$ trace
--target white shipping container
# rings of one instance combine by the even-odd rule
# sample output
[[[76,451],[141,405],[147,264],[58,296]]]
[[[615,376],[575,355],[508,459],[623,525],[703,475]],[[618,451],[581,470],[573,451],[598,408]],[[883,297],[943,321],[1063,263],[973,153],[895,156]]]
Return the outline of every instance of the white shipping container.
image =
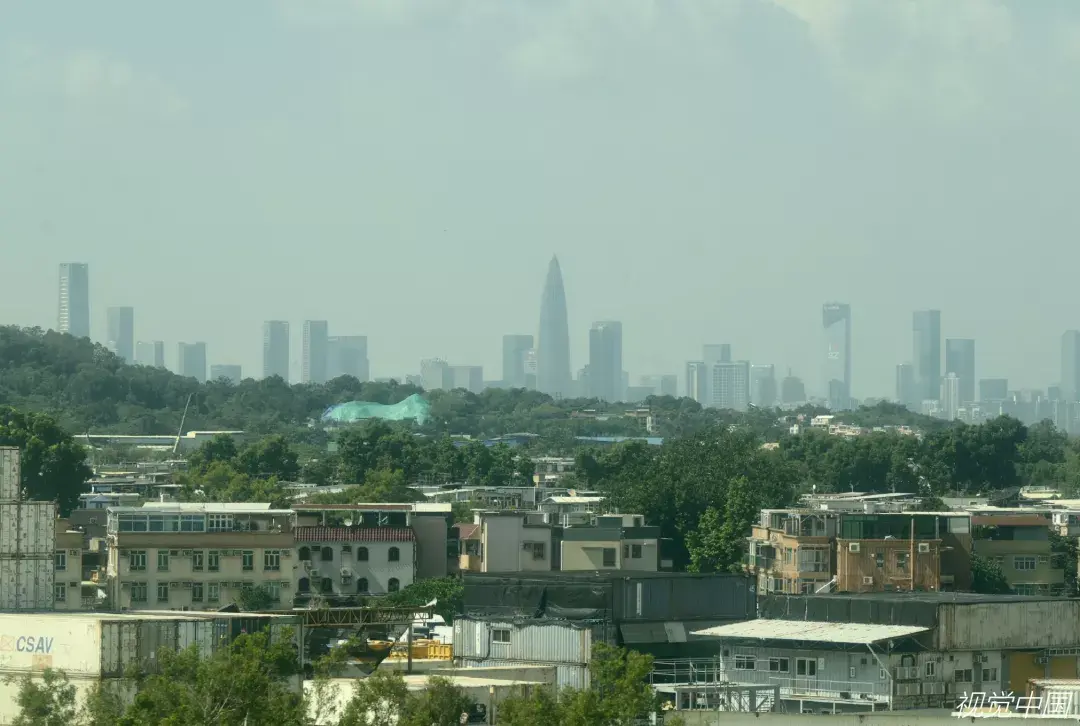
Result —
[[[541,664],[587,665],[590,661],[593,632],[590,628],[568,622],[522,622],[457,618],[454,623],[453,653],[455,657],[486,660],[526,661]]]
[[[21,557],[17,559],[0,554],[0,611],[40,611],[53,609],[54,562],[51,552],[47,557],[34,559]],[[0,670],[4,668],[5,660],[4,641],[0,640]],[[26,616],[19,616],[21,620],[26,620]]]
[[[26,556],[52,556],[55,548],[55,529],[57,509],[55,504],[50,502],[31,502],[13,503],[0,503],[0,557],[15,555]]]
[[[13,447],[0,447],[0,502],[18,500],[21,487],[20,449]]]

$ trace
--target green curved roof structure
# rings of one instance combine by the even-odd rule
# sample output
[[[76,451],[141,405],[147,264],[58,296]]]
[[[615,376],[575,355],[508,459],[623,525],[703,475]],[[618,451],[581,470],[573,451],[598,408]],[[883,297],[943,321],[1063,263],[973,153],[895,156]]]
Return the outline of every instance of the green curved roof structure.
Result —
[[[392,421],[413,420],[422,425],[429,419],[430,404],[418,394],[413,394],[398,403],[389,405],[363,401],[354,401],[336,405],[329,408],[322,415],[322,421],[328,423],[351,423],[365,419],[376,418]]]

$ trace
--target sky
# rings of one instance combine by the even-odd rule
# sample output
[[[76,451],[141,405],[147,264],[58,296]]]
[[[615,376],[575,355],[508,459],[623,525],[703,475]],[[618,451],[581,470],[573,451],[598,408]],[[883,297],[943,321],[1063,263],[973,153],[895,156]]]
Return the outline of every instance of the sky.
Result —
[[[1059,380],[1061,332],[1080,327],[1080,304],[1070,270],[1080,267],[1076,179],[1080,152],[1080,4],[1072,0],[389,0],[281,0],[261,2],[0,2],[0,323],[55,327],[58,263],[89,262],[93,333],[103,339],[107,306],[134,306],[137,339],[163,339],[172,365],[177,341],[206,340],[210,363],[240,363],[250,375],[261,371],[261,321],[286,318],[293,323],[293,369],[298,372],[301,321],[326,318],[332,334],[367,334],[374,376],[414,373],[425,356],[485,366],[485,379],[499,379],[503,333],[536,333],[546,263],[557,253],[566,283],[574,370],[587,363],[587,329],[594,319],[624,322],[624,364],[633,376],[678,372],[710,342],[731,342],[735,358],[793,369],[814,393],[823,393],[821,303],[847,301],[853,309],[853,395],[893,396],[896,364],[911,359],[913,309],[941,308],[943,336],[976,338],[977,377],[1009,377],[1011,388],[1044,387]]]

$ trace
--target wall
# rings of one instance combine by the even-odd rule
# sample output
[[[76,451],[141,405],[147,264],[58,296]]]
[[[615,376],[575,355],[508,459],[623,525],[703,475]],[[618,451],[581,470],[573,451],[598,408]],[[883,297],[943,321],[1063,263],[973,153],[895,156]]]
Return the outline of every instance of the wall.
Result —
[[[83,533],[63,531],[58,527],[55,535],[54,576],[54,610],[82,610],[82,555]],[[60,519],[58,522],[66,531],[67,523]]]
[[[307,579],[312,594],[320,592],[319,579],[330,578],[333,583],[334,591],[340,594],[357,594],[360,579],[367,579],[368,594],[385,594],[389,592],[391,579],[397,580],[398,590],[404,589],[415,580],[415,543],[411,541],[358,541],[349,543],[335,542],[305,542],[300,548],[307,548],[311,554],[310,562],[301,559],[303,553],[297,550],[299,567],[295,571],[297,592],[304,592],[300,579]],[[325,547],[332,551],[332,560],[322,560],[322,551]],[[346,583],[341,571],[345,567],[351,572],[351,579]],[[390,560],[390,548],[397,548],[399,560]],[[367,561],[359,559],[357,553],[362,548],[367,550]],[[317,570],[320,578],[315,578],[309,573]]]
[[[889,589],[904,590],[917,590],[935,592],[940,590],[940,541],[936,540],[871,540],[851,540],[837,539],[837,590],[841,592],[881,592]],[[919,553],[919,545],[929,546],[929,553]],[[904,558],[907,564],[904,568],[899,565],[900,558]],[[851,545],[858,545],[859,552],[851,552]]]
[[[937,606],[939,623],[936,634],[937,648],[942,651],[957,650],[991,650],[1062,647],[1080,647],[1080,600],[1018,600],[1010,602],[962,603],[942,603]]]
[[[517,516],[484,516],[481,528],[481,539],[483,547],[483,561],[482,566],[484,572],[504,572],[551,571],[551,548],[552,544],[551,531],[549,527],[524,526],[522,518]],[[544,558],[535,560],[531,553],[523,550],[524,542],[544,542]]]
[[[416,536],[417,547],[416,564],[416,577],[420,579],[446,577],[448,573],[447,560],[448,523],[445,515],[440,513],[430,515],[413,513],[411,517],[411,524]]]
[[[561,570],[568,571],[617,570],[621,569],[622,555],[620,543],[617,539],[613,541],[568,541],[564,538],[560,544],[560,554]],[[604,567],[603,560],[605,548],[612,550],[615,556],[614,565]]]
[[[952,713],[937,710],[929,712],[886,712],[871,714],[831,715],[818,715],[801,719],[814,726],[954,726],[961,722]],[[781,713],[722,713],[702,711],[683,711],[678,713],[688,726],[787,726],[793,722],[791,714]],[[1041,719],[1037,722],[1042,726],[1063,726],[1067,724],[1076,725],[1076,721],[1067,719]]]

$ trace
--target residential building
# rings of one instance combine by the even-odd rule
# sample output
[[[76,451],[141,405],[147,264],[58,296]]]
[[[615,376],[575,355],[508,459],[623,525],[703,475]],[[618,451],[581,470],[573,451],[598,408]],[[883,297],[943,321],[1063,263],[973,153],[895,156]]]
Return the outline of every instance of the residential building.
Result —
[[[243,379],[241,366],[233,364],[216,364],[210,366],[210,380],[214,381],[225,380],[234,385],[240,383]]]
[[[831,411],[851,409],[851,370],[852,366],[851,347],[851,309],[848,303],[824,303],[822,310],[822,318],[825,342],[825,354],[823,364],[826,397]]]
[[[165,368],[164,341],[139,341],[136,345],[135,359],[137,364],[161,368]]]
[[[364,595],[379,595],[399,591],[418,579],[446,576],[457,555],[458,546],[456,540],[450,545],[451,504],[403,504],[296,505],[297,523],[295,534],[299,567],[295,572],[297,597],[304,601],[316,596],[327,598],[347,598]]]
[[[996,563],[1001,569],[1010,587],[1017,595],[1058,595],[1064,591],[1064,561],[1053,550],[1049,534],[1053,521],[1049,512],[1032,512],[1019,509],[1015,510],[973,510],[971,518],[974,553],[984,559]]]
[[[660,375],[640,376],[640,386],[650,391],[649,395],[678,397],[678,378],[676,374],[664,374]]]
[[[716,363],[711,370],[711,391],[712,397],[711,406],[718,408],[745,411],[750,403],[750,364],[746,361]]]
[[[201,383],[206,382],[207,368],[206,345],[204,342],[188,343],[180,342],[178,346],[177,372],[180,376],[193,378]]]
[[[127,363],[134,363],[134,309],[130,307],[110,307],[107,311],[107,348],[120,357]]]
[[[108,510],[107,561],[109,595],[114,608],[125,610],[214,610],[237,601],[243,588],[264,587],[285,609],[291,606],[296,564],[294,556],[294,511],[274,509],[268,504],[146,502],[142,507],[113,507]]]
[[[554,569],[565,571],[590,571],[609,570],[655,572],[660,570],[660,528],[644,526],[644,517],[637,515],[596,515],[589,524],[558,527],[552,530],[553,537]]]
[[[58,322],[57,330],[62,333],[68,333],[76,337],[90,337],[90,317],[88,265],[84,263],[62,263],[59,268]]]
[[[327,382],[328,362],[328,325],[327,321],[308,320],[303,323],[302,348],[302,383],[323,383]]]
[[[703,405],[707,405],[709,401],[707,395],[709,371],[704,361],[691,361],[687,363],[686,376],[686,397],[691,399]]]
[[[962,382],[955,373],[948,373],[942,380],[940,394],[940,413],[948,420],[955,420],[961,407],[961,388]]]
[[[913,313],[913,354],[916,391],[920,401],[937,400],[940,393],[941,367],[941,314],[939,310],[924,310]]]
[[[538,360],[537,355],[537,351],[534,347],[526,353],[525,364],[525,378],[526,382],[525,387],[528,390],[537,390]]]
[[[575,459],[570,457],[541,456],[543,457],[533,457],[532,461],[534,469],[533,482],[536,486],[541,486],[545,487],[558,485],[558,481],[563,475],[573,472],[576,466]]]
[[[913,411],[918,411],[921,405],[921,401],[917,387],[914,366],[909,363],[901,363],[896,366],[896,402]]]
[[[263,326],[263,378],[279,377],[287,383],[289,382],[290,354],[290,324],[286,321],[274,320],[276,321],[266,321]]]
[[[423,359],[420,365],[420,375],[422,388],[427,391],[434,390],[447,390],[453,388],[453,379],[449,364],[444,360],[439,358]]]
[[[703,344],[702,349],[702,357],[706,370],[706,375],[703,406],[713,406],[714,395],[713,390],[713,370],[716,365],[722,363],[730,363],[732,359],[732,345],[727,343],[718,343],[714,344]]]
[[[368,343],[367,336],[354,335],[350,336],[332,336],[328,338],[328,380],[343,376],[351,376],[362,382],[370,381],[370,367],[368,355]]]
[[[53,591],[54,610],[65,611],[88,609],[96,604],[96,598],[84,598],[82,584],[84,579],[83,566],[84,534],[72,528],[68,520],[58,519],[55,524],[55,541]]]
[[[756,364],[751,366],[750,373],[750,402],[755,406],[761,408],[773,408],[777,403],[777,383],[774,364]]]
[[[480,393],[483,389],[483,369],[481,366],[459,365],[449,366],[449,375],[452,389],[463,389],[472,393]]]
[[[975,341],[971,339],[948,338],[945,342],[945,375],[954,374],[958,380],[958,387],[959,405],[969,404],[977,400],[975,396],[976,381],[975,374]]]
[[[532,335],[504,335],[502,339],[502,376],[503,386],[507,388],[527,388],[526,371],[526,362],[529,351],[534,350],[534,339]]]
[[[541,301],[539,331],[537,343],[537,390],[557,398],[570,396],[572,386],[568,319],[564,285],[560,267],[557,258],[553,256],[549,264]]]
[[[602,321],[593,323],[589,336],[589,348],[590,352],[588,374],[589,396],[603,401],[612,402],[625,400],[622,361],[622,323],[615,321]]]
[[[1061,348],[1061,377],[1060,384],[1063,398],[1068,401],[1080,401],[1080,330],[1070,330],[1063,333]]]

